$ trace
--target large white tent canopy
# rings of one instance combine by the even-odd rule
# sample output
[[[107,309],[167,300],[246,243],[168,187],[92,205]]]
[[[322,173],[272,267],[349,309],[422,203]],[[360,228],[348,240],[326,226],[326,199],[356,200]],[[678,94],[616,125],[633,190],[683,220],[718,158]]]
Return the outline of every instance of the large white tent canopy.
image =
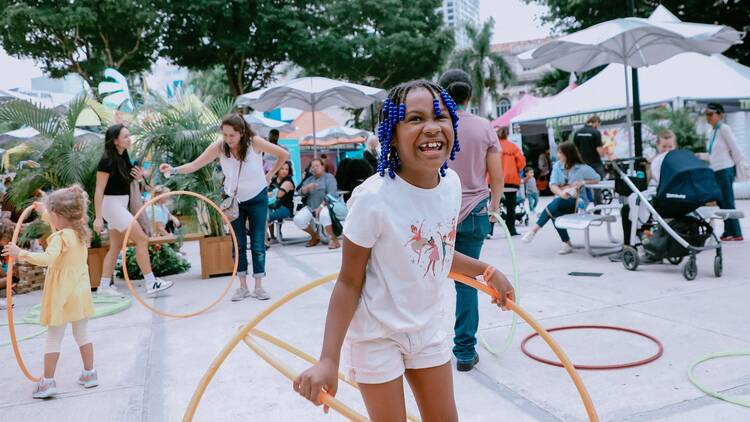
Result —
[[[697,53],[683,53],[654,66],[639,69],[641,105],[644,106],[672,102],[676,100],[733,100],[750,98],[750,69],[722,55],[705,56]],[[608,66],[601,72],[575,89],[560,94],[526,111],[513,119],[512,124],[520,124],[543,121],[563,117],[610,111],[625,111],[625,100],[622,94],[625,89],[621,65],[613,64]]]

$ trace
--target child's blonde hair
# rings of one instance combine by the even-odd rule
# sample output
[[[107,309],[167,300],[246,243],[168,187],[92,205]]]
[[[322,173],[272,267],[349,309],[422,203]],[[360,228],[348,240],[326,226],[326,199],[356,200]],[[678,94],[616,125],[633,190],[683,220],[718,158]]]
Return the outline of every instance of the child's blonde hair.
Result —
[[[657,146],[663,140],[673,140],[677,143],[676,136],[672,131],[668,129],[664,129],[658,134],[657,141]]]
[[[57,190],[47,195],[44,199],[44,203],[47,210],[69,221],[70,226],[77,234],[81,242],[87,244],[90,242],[92,234],[88,226],[88,216],[89,198],[87,193],[81,186],[76,184],[71,187]]]
[[[154,187],[153,192],[153,198],[162,194],[171,192],[171,190],[167,187],[163,185],[158,185]]]

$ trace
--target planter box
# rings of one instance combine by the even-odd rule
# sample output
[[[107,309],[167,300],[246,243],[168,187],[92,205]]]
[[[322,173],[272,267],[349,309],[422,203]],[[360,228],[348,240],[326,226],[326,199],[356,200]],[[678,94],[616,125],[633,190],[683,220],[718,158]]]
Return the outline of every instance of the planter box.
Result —
[[[232,241],[231,236],[223,236],[221,237],[208,237],[200,238],[199,242],[201,262],[201,275],[204,280],[212,276],[225,275],[231,274],[233,269],[232,248]]]
[[[108,251],[108,246],[104,247],[94,248],[88,248],[88,269],[91,287],[92,288],[98,288],[102,274],[103,265],[103,261]]]

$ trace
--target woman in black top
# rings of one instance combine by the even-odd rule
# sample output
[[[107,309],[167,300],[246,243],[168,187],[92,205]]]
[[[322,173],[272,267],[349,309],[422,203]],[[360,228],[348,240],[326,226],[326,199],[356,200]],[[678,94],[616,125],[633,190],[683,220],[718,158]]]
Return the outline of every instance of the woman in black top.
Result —
[[[131,182],[143,178],[143,170],[132,163],[127,151],[132,144],[129,131],[123,124],[117,124],[108,128],[105,135],[105,149],[98,166],[94,199],[95,210],[94,231],[98,233],[102,232],[104,221],[108,226],[110,247],[104,259],[102,273],[98,293],[121,295],[113,286],[112,276],[118,256],[121,250],[125,232],[128,228],[133,217],[128,208]],[[156,278],[153,273],[148,252],[148,237],[139,224],[133,224],[130,237],[135,244],[137,262],[144,276],[147,294],[153,294],[172,286],[172,282]]]
[[[277,173],[275,178],[273,178],[269,187],[269,232],[273,239],[273,228],[270,223],[277,220],[282,220],[293,216],[295,186],[293,180],[293,172],[291,163],[287,161],[282,166]]]

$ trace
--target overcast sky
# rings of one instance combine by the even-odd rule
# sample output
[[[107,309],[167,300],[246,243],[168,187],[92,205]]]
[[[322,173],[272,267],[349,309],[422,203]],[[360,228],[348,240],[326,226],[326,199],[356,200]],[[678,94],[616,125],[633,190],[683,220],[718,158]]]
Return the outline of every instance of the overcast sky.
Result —
[[[495,18],[495,28],[493,42],[507,42],[540,38],[548,36],[550,32],[550,25],[542,25],[539,17],[546,9],[535,4],[525,4],[523,0],[480,0],[480,19],[483,21],[490,17]]]
[[[494,18],[496,23],[493,42],[506,42],[546,37],[549,33],[549,27],[542,26],[537,17],[545,10],[536,4],[527,5],[521,0],[480,0],[480,17],[482,21],[490,17]],[[19,60],[8,56],[0,47],[0,90],[15,87],[30,88],[30,78],[43,75],[32,60]]]

